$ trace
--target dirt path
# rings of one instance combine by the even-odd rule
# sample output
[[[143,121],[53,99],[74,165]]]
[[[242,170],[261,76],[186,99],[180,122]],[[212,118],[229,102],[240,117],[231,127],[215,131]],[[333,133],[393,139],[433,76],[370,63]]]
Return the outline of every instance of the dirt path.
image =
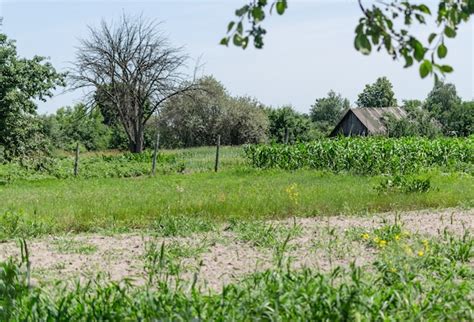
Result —
[[[146,266],[151,267],[152,259],[159,255],[161,245],[164,243],[165,266],[168,273],[181,275],[186,278],[196,274],[201,282],[212,289],[218,289],[228,283],[239,279],[256,271],[260,271],[273,266],[282,252],[282,246],[287,236],[291,236],[283,254],[291,259],[292,266],[318,268],[325,271],[337,265],[347,265],[353,261],[360,265],[370,264],[374,257],[374,250],[369,249],[355,239],[362,233],[369,232],[387,223],[402,222],[407,231],[429,236],[436,236],[446,229],[456,234],[462,234],[466,231],[474,232],[474,210],[449,209],[440,211],[409,212],[401,214],[385,214],[363,217],[336,217],[300,218],[272,222],[252,224],[235,229],[224,226],[218,231],[202,234],[198,234],[188,238],[162,238],[139,234],[103,235],[69,235],[58,237],[48,237],[29,242],[33,277],[36,283],[49,284],[52,280],[93,277],[100,272],[108,273],[112,279],[117,280],[127,277],[133,278],[138,283],[143,283],[147,271]],[[19,247],[13,242],[0,244],[0,260],[19,255]]]

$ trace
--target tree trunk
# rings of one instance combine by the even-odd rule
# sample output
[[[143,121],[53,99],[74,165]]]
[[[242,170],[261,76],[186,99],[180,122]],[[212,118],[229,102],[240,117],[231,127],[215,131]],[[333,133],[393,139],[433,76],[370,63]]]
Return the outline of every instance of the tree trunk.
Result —
[[[132,140],[130,140],[129,145],[129,151],[132,153],[139,153],[143,152],[144,144],[144,129],[145,128],[141,127],[135,130],[134,133]]]

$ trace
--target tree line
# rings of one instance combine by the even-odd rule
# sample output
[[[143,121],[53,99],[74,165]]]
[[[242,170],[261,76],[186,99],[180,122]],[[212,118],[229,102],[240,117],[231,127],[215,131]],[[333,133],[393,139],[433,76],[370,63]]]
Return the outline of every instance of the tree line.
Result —
[[[0,160],[26,160],[50,153],[54,148],[69,150],[78,142],[87,150],[126,149],[132,152],[140,152],[151,145],[157,130],[161,134],[163,146],[171,148],[212,145],[220,134],[222,144],[239,145],[244,143],[309,141],[327,135],[350,105],[349,101],[332,90],[324,97],[316,99],[308,113],[300,113],[293,106],[267,107],[254,98],[232,96],[218,80],[211,76],[199,77],[185,72],[190,69],[188,56],[179,48],[173,47],[163,35],[155,22],[138,17],[122,16],[117,23],[102,23],[98,28],[90,28],[90,35],[81,41],[74,64],[68,73],[59,73],[44,57],[22,58],[17,53],[15,42],[0,33]],[[395,136],[419,135],[430,137],[438,135],[466,136],[472,134],[473,120],[473,102],[462,102],[453,85],[437,81],[425,101],[402,101],[410,116],[403,120],[388,120],[389,134]],[[87,93],[82,104],[61,108],[52,115],[38,115],[35,101],[50,98],[55,89],[67,85],[72,89],[85,89]],[[355,104],[360,107],[381,107],[398,105],[391,82],[383,77],[364,87]]]

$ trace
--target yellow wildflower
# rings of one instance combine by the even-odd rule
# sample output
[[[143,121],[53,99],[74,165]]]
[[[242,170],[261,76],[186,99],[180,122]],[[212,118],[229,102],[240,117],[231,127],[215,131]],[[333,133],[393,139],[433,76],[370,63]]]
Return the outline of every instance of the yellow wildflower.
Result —
[[[418,254],[419,257],[422,257],[424,254],[424,252],[420,250],[417,254]]]
[[[375,243],[379,243],[380,239],[378,237],[374,237],[373,240]]]
[[[370,238],[370,235],[368,233],[364,233],[364,235],[363,233],[361,237],[366,240]]]
[[[422,243],[424,246],[425,250],[428,250],[429,248],[429,242],[427,240],[423,240]]]
[[[383,248],[384,247],[387,245],[387,241],[383,240],[380,240],[379,242],[379,246]]]
[[[399,241],[401,237],[399,236],[401,235],[397,234],[395,236],[395,240],[398,241]]]

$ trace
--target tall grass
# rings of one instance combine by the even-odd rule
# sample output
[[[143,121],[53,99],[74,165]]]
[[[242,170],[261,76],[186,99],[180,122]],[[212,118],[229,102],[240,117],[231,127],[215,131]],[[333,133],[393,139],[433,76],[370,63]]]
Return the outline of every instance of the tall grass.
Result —
[[[20,236],[28,237],[51,233],[117,231],[129,231],[135,229],[151,229],[165,236],[171,236],[183,231],[193,232],[210,230],[222,223],[235,219],[251,220],[284,218],[290,216],[312,216],[344,214],[349,215],[389,211],[412,210],[429,208],[470,207],[474,204],[474,183],[471,176],[459,174],[446,175],[432,172],[430,179],[431,187],[427,192],[405,192],[394,188],[381,193],[375,188],[386,179],[375,177],[364,177],[349,175],[337,175],[308,170],[300,170],[293,172],[278,170],[261,171],[253,169],[228,170],[217,173],[207,172],[188,174],[159,175],[155,177],[63,180],[16,182],[0,187],[0,240]]]

